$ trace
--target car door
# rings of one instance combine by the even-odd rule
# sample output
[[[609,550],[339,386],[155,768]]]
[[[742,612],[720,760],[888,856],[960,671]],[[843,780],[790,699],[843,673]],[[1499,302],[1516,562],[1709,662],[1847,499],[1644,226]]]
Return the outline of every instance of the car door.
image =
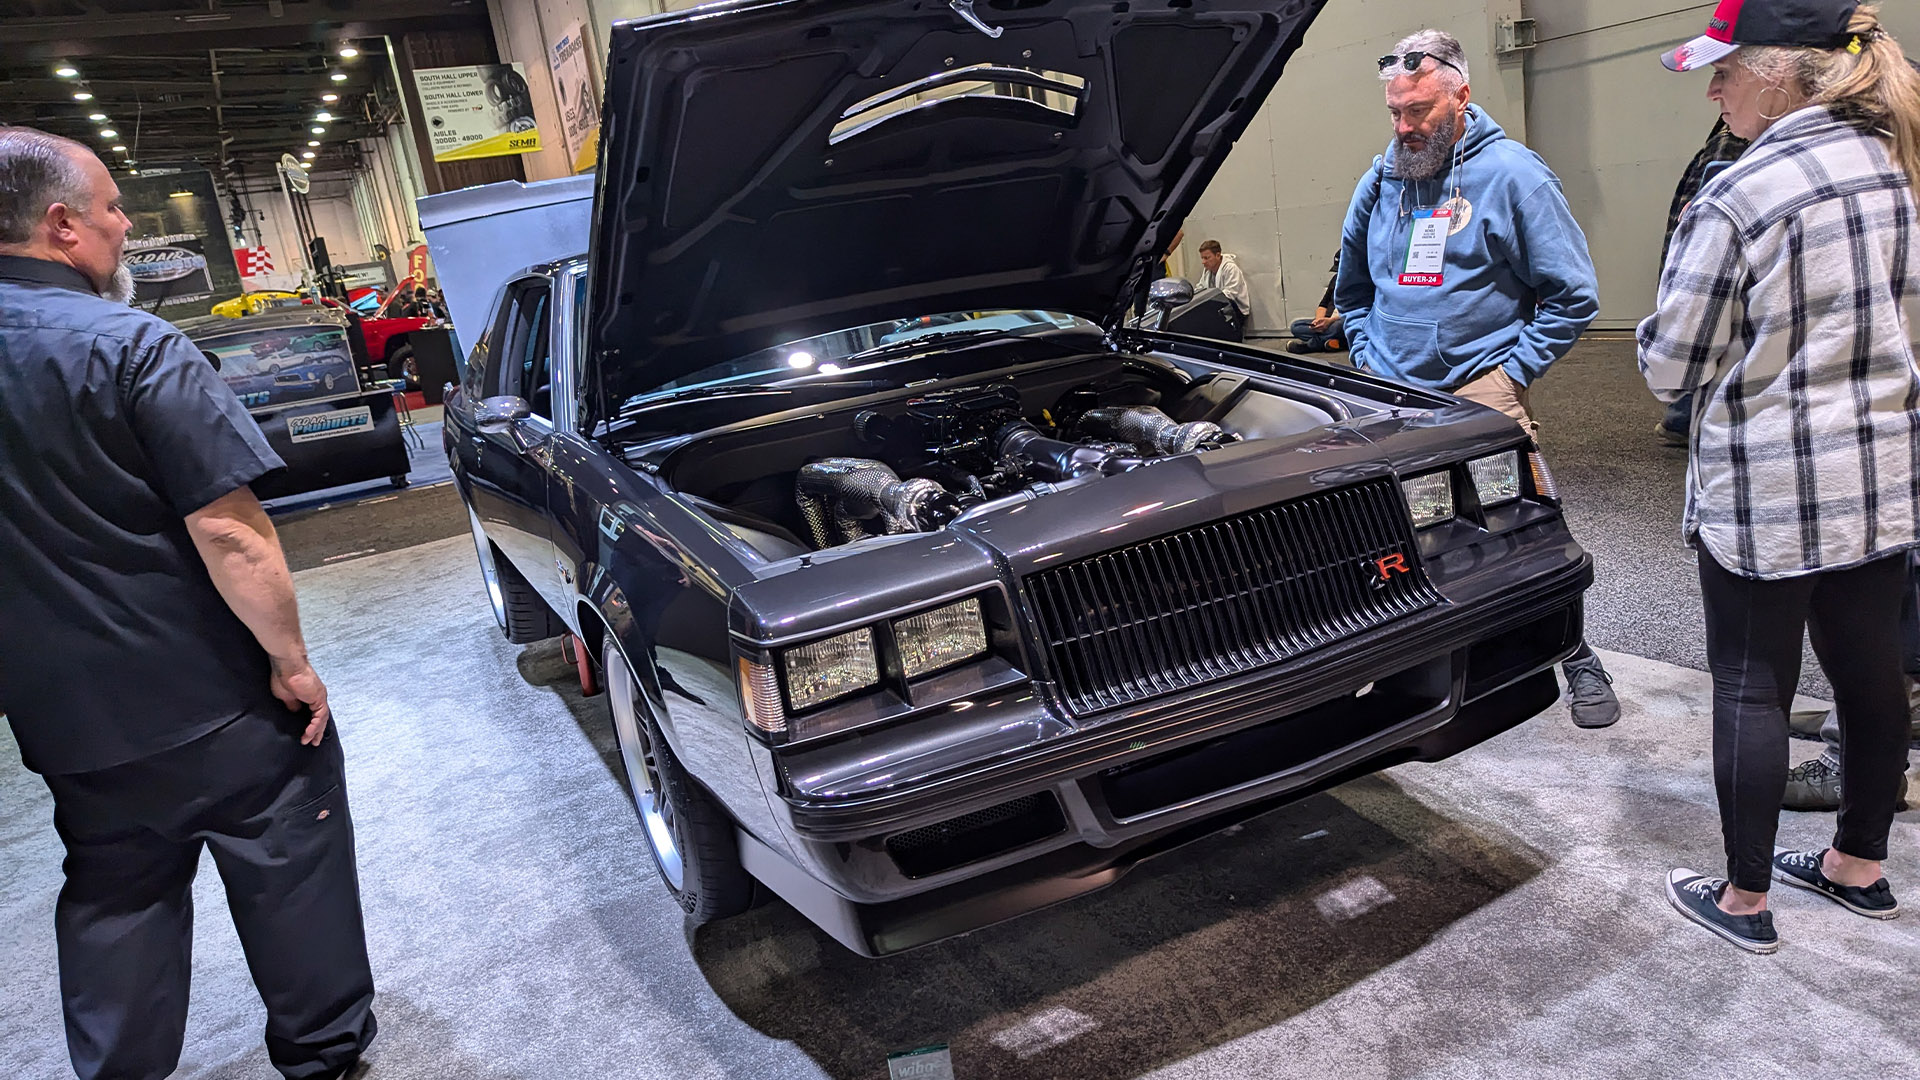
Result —
[[[467,436],[472,444],[472,503],[487,536],[557,612],[566,613],[553,554],[547,500],[554,434],[554,379],[552,359],[552,280],[537,274],[508,285],[497,324],[492,328],[489,362],[483,378],[484,398],[515,397],[527,401],[532,414],[504,429],[485,431],[472,429]]]

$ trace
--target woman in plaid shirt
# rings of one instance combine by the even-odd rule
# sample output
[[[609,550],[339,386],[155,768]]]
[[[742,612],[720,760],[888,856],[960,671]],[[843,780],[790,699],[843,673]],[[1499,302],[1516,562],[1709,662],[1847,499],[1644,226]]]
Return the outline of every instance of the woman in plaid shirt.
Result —
[[[1908,725],[1899,621],[1908,550],[1920,544],[1920,385],[1910,333],[1920,309],[1920,80],[1870,7],[1847,0],[1722,0],[1707,34],[1666,57],[1672,70],[1715,69],[1710,91],[1734,134],[1755,142],[1737,164],[1709,182],[1683,215],[1663,274],[1657,313],[1639,328],[1640,363],[1651,389],[1666,401],[1696,390],[1684,534],[1698,553],[1714,692],[1715,775],[1728,865],[1727,879],[1680,869],[1668,875],[1668,898],[1687,917],[1751,952],[1772,952],[1780,946],[1766,902],[1771,879],[1808,889],[1863,915],[1890,919],[1900,910],[1881,871],[1905,760]],[[1788,768],[1788,709],[1798,683],[1803,635],[1809,623],[1835,691],[1844,733],[1842,806],[1832,847],[1816,852],[1775,851],[1773,845]]]

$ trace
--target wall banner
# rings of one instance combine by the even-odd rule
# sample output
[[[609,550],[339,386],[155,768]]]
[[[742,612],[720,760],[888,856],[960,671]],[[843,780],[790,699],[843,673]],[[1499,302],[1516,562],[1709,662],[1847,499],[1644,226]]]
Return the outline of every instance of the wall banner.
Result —
[[[413,74],[434,160],[444,162],[529,153],[541,149],[541,136],[536,125],[531,95],[520,63],[418,69]]]
[[[588,55],[588,40],[583,23],[575,23],[551,46],[549,54],[555,87],[559,100],[566,144],[574,172],[579,173],[594,168],[597,162],[600,118],[600,88],[593,77]]]

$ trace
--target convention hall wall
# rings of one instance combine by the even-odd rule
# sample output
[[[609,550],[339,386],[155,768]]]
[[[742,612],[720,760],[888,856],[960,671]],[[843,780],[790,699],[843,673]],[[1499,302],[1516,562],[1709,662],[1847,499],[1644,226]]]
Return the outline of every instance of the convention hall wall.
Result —
[[[1373,61],[1406,34],[1426,26],[1445,27],[1460,36],[1471,60],[1475,97],[1509,133],[1535,148],[1562,177],[1574,211],[1588,234],[1602,284],[1602,327],[1630,328],[1652,305],[1667,211],[1677,179],[1714,124],[1718,111],[1705,98],[1707,75],[1666,75],[1656,54],[1701,30],[1714,5],[1652,0],[1358,0],[1331,0],[1279,89],[1257,117],[1186,225],[1188,246],[1212,237],[1237,254],[1255,293],[1254,334],[1280,334],[1292,319],[1309,315],[1324,291],[1344,212],[1359,178],[1392,135]],[[1495,55],[1496,24],[1502,16],[1534,18],[1541,43],[1534,51],[1504,60]],[[1885,13],[1891,31],[1920,51],[1920,3],[1892,0]]]
[[[1602,284],[1603,318],[1609,326],[1637,324],[1654,302],[1666,217],[1679,176],[1708,137],[1719,112],[1705,97],[1708,75],[1667,75],[1658,65],[1656,53],[1700,32],[1711,7],[1651,19],[1682,5],[1662,0],[1538,0],[1528,5],[1543,42],[1529,60],[1529,110],[1531,143],[1561,175],[1571,204],[1587,232]],[[1882,11],[1890,30],[1920,57],[1920,5],[1911,0],[1888,0]]]

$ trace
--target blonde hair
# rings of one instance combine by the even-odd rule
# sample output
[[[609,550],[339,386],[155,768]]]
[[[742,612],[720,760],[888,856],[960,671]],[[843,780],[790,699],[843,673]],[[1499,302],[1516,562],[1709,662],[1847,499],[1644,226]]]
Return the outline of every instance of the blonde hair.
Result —
[[[1738,54],[1741,65],[1764,79],[1796,83],[1812,105],[1826,106],[1865,128],[1881,130],[1891,138],[1893,156],[1920,196],[1920,74],[1908,61],[1901,46],[1881,25],[1878,5],[1862,5],[1847,28],[1855,42],[1835,50],[1791,47],[1746,47]]]

